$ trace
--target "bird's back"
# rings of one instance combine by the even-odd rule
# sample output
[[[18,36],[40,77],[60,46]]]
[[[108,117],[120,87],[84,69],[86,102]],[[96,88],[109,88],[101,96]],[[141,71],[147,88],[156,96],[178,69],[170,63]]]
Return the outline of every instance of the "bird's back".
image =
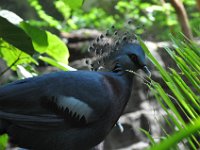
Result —
[[[120,87],[124,87],[125,83],[122,77],[111,73],[84,71],[77,71],[73,72],[61,72],[53,73],[41,76],[18,81],[12,83],[0,88],[0,119],[9,124],[5,131],[14,139],[13,143],[19,144],[20,146],[34,148],[39,144],[41,149],[48,145],[47,143],[52,142],[51,146],[47,149],[53,149],[52,146],[58,147],[62,147],[63,144],[76,149],[75,140],[82,142],[82,148],[88,141],[88,145],[100,142],[108,133],[118,119],[123,108],[116,114],[112,111],[118,103],[119,97],[123,98],[122,93],[120,96]],[[73,107],[72,111],[64,111],[57,106],[61,104],[62,105],[68,105],[69,107]],[[80,118],[75,115],[82,113],[89,119],[80,121]],[[58,99],[54,101],[50,98],[57,98],[62,96],[62,99]],[[55,138],[61,139],[56,144]],[[99,138],[95,138],[96,134],[99,134]],[[121,91],[125,90],[129,87],[125,87]],[[69,102],[63,103],[61,100]],[[79,134],[79,138],[75,137]],[[92,136],[94,141],[91,140]]]

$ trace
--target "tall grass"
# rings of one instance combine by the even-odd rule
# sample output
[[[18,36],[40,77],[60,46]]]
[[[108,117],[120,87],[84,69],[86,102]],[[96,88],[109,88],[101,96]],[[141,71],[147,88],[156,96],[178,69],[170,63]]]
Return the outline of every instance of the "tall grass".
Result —
[[[163,80],[170,90],[172,94],[170,95],[166,93],[160,84],[152,80],[151,79],[151,84],[148,85],[150,89],[154,94],[157,100],[160,104],[167,114],[167,118],[164,118],[167,124],[172,128],[173,132],[172,134],[166,132],[166,136],[158,143],[152,141],[153,137],[150,138],[151,144],[152,145],[149,149],[153,150],[157,150],[180,149],[179,145],[181,142],[185,149],[198,149],[200,146],[199,140],[200,134],[200,71],[200,47],[194,42],[187,40],[183,35],[176,38],[172,36],[171,37],[173,44],[173,49],[167,48],[165,49],[178,66],[179,70],[171,68],[164,69],[159,63],[153,56],[145,45],[139,37],[138,39],[140,43],[148,57],[152,62],[161,75]],[[149,138],[150,133],[146,133]]]

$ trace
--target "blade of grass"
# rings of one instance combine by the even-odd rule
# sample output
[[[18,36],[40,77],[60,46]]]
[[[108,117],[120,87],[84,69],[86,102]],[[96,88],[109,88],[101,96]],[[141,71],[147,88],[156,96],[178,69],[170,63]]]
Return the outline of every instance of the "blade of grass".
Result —
[[[184,101],[185,101],[185,98],[182,96],[180,91],[175,84],[170,76],[164,68],[162,68],[162,67],[153,56],[148,49],[141,39],[138,36],[138,41],[139,41],[141,46],[144,50],[147,55],[150,59],[155,65],[158,70],[159,70],[161,75],[168,86],[177,98],[177,99],[181,100],[182,104],[185,108],[190,114],[191,116],[195,116],[194,115],[187,105]],[[182,118],[178,112],[175,108],[176,107],[170,107],[175,114],[177,115],[178,119],[180,119],[180,120],[184,125],[184,122]],[[162,92],[160,87],[155,89],[159,90],[160,90],[160,91],[163,95],[162,96],[166,95],[165,94],[165,93],[163,90]],[[168,99],[167,101],[169,104],[170,100],[170,99]]]
[[[156,86],[152,86],[151,88],[150,86],[150,89],[153,93],[160,104],[161,106],[165,111],[169,117],[178,128],[181,128],[181,126],[177,119],[173,116],[175,115],[172,115],[163,103],[162,99],[160,99],[164,97],[161,96],[162,92],[160,93],[158,92],[163,90],[160,90],[159,91],[154,87]],[[172,102],[170,101],[167,99],[166,99],[167,97],[165,96],[164,100],[168,107],[171,108],[172,106],[172,109],[176,109]],[[176,112],[178,110],[175,110],[175,111]],[[182,121],[182,118],[181,119]]]
[[[199,129],[200,131],[200,117],[198,118],[192,121],[194,122],[187,125],[186,126],[186,127],[181,129],[175,133],[171,136],[167,138],[168,139],[162,141],[158,144],[152,146],[149,150],[168,150],[169,148],[174,146],[180,141],[184,138],[186,138],[190,136],[194,133],[198,131]]]
[[[147,55],[159,71],[163,79],[175,96],[178,101],[182,103],[180,104],[185,107],[183,108],[188,111],[186,112],[188,113],[194,118],[195,118],[194,111],[193,111],[190,109],[191,107],[187,105],[186,100],[186,99],[182,94],[182,92],[178,85],[174,82],[174,80],[168,72],[163,68],[162,67],[156,60],[152,55],[146,46],[139,37],[138,40],[140,43],[140,44],[144,50]],[[185,127],[185,122],[181,119],[180,118],[182,117],[177,117],[180,115],[179,112],[177,113],[172,110],[174,113],[178,119],[176,120],[179,120],[177,124],[177,122],[173,120],[173,121],[176,125],[179,128],[179,130],[183,127]],[[156,92],[161,93],[158,95],[162,97],[162,99],[165,99],[163,95],[164,94],[166,93],[162,91],[157,91],[161,89],[159,88],[155,88],[155,85],[154,87],[156,91]],[[188,138],[187,139],[189,143],[190,143],[191,147],[195,148],[195,147],[191,138]],[[189,71],[191,72],[187,65],[184,64],[184,68],[185,66],[187,67],[187,71]],[[176,58],[177,60],[177,55],[174,55],[175,60],[177,63]],[[179,125],[179,122],[181,122],[181,126],[178,126],[177,125]],[[182,63],[179,59],[180,62],[176,64]],[[196,77],[194,73],[193,75],[195,77]],[[197,80],[194,80],[194,84],[195,82]],[[196,138],[192,137],[194,139]],[[184,70],[183,72],[185,73]],[[167,101],[169,101],[168,99]],[[161,101],[160,103],[162,103]],[[171,107],[170,108],[171,110]]]
[[[139,129],[147,136],[150,141],[151,144],[153,145],[157,144],[156,143],[152,137],[149,132],[141,128]]]
[[[193,103],[196,108],[200,111],[200,106],[198,102],[199,97],[196,95],[195,94],[187,85],[178,74],[174,69],[170,68],[171,72],[172,72],[172,76],[174,79],[174,80],[177,84],[181,88],[183,92],[182,93],[188,97],[188,100],[186,99],[188,103]]]

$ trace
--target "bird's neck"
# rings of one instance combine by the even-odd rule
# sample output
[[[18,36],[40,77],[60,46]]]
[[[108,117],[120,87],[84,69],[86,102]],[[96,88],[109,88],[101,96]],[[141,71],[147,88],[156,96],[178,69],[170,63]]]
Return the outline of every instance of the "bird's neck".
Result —
[[[122,98],[121,96],[121,100],[120,104],[121,103],[122,110],[121,114],[122,113],[130,97],[132,89],[133,77],[134,77],[133,74],[132,74],[128,72],[125,71],[123,72],[119,75],[121,79],[122,84],[121,88]]]
[[[89,143],[87,144],[91,144],[94,143],[98,141],[102,141],[116,123],[121,115],[129,99],[131,93],[132,87],[132,83],[133,75],[127,74],[125,71],[124,73],[114,72],[110,73],[100,72],[104,75],[105,79],[104,79],[108,85],[110,90],[111,95],[113,101],[112,102],[112,108],[111,108],[107,111],[105,115],[107,117],[102,117],[99,121],[93,124],[91,128],[85,128],[85,131],[81,130],[81,132],[85,132],[78,135],[84,135],[90,133],[90,138],[86,139],[85,138],[85,136],[82,137],[86,140],[84,141]],[[100,135],[98,137],[98,139],[96,139],[96,135]]]
[[[122,70],[121,70],[117,72],[113,71],[113,74],[110,76],[106,76],[107,80],[111,86],[112,91],[113,95],[114,98],[112,99],[114,100],[113,105],[114,103],[113,108],[117,110],[115,111],[117,116],[119,115],[119,117],[122,113],[130,97],[132,89],[133,74]]]
[[[133,74],[127,71],[129,69],[125,69],[128,67],[123,64],[121,64],[117,62],[113,64],[115,65],[112,67],[112,72],[116,73],[120,75],[120,74],[125,76],[130,80],[132,80],[133,76]]]
[[[113,109],[115,109],[113,116],[111,117],[114,124],[116,123],[116,122],[122,114],[126,106],[131,95],[133,79],[134,75],[132,73],[121,70],[122,71],[117,72],[113,72],[116,74],[117,78],[115,78],[117,81],[119,86],[117,86],[117,83],[113,84],[114,82],[110,85],[113,85],[113,89],[115,89],[117,91],[115,96],[116,96],[115,101],[113,107]]]
[[[132,86],[133,74],[127,71],[125,70],[127,69],[122,68],[124,67],[119,64],[117,62],[112,70],[112,72],[117,74],[117,75],[121,76],[124,82],[127,82],[125,84],[130,86],[131,88]]]

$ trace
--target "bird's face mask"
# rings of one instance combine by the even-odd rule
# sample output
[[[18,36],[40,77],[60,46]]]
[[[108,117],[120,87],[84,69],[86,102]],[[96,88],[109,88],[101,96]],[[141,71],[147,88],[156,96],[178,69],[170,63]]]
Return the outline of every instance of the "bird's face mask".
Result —
[[[151,73],[146,65],[146,61],[145,54],[143,50],[140,45],[131,43],[128,43],[122,47],[120,56],[118,57],[118,61],[121,66],[126,70],[133,71],[131,72],[135,72],[140,69],[144,71],[147,75],[149,78],[151,75]],[[121,55],[122,54],[124,55]]]

